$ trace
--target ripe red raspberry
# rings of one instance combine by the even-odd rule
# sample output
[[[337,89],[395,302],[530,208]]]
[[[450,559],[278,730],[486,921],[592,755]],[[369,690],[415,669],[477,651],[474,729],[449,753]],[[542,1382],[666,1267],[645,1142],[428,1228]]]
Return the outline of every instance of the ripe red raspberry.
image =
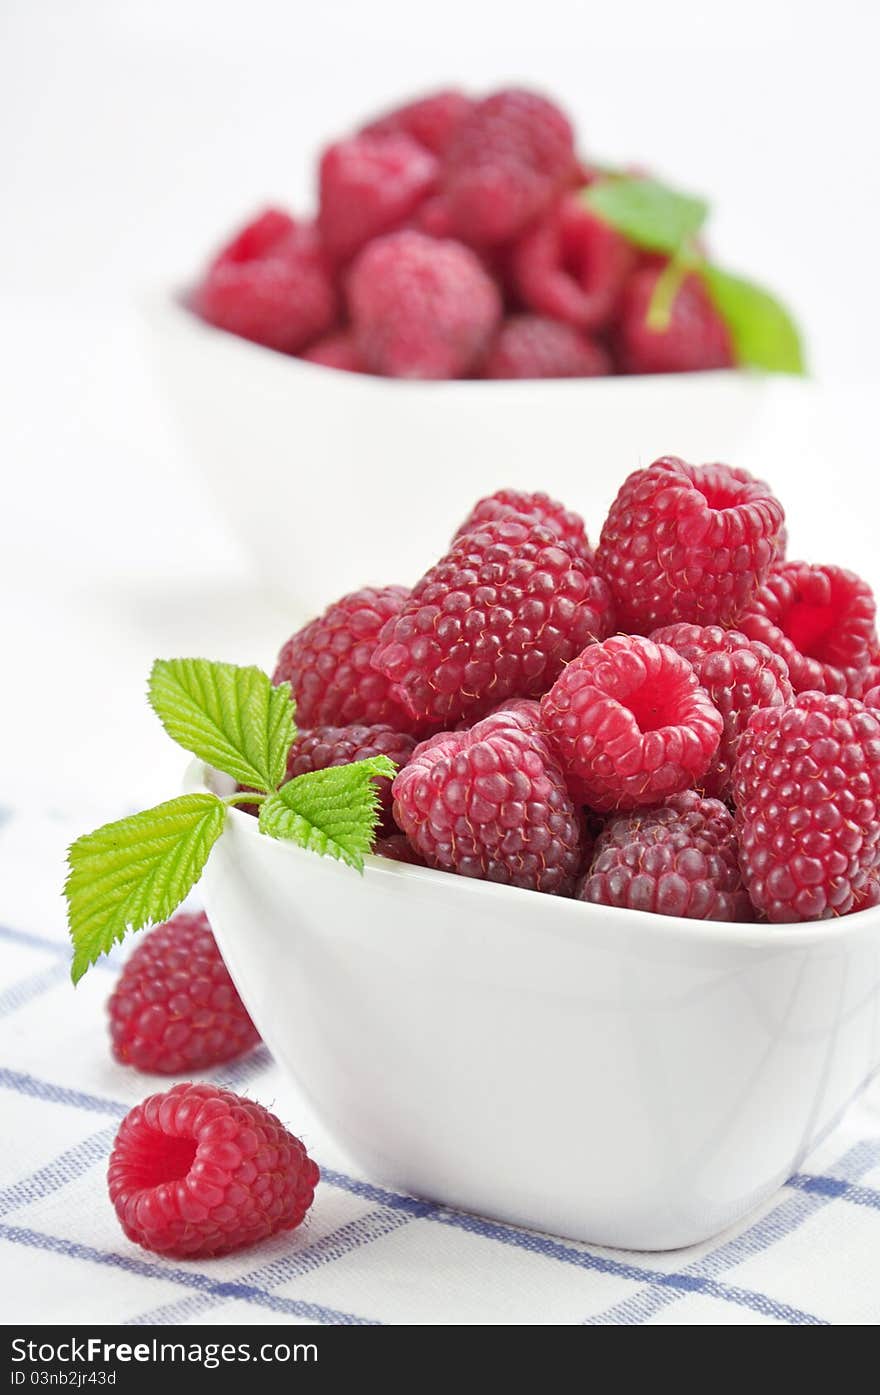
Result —
[[[512,239],[569,184],[576,166],[571,125],[562,112],[545,98],[527,91],[513,89],[498,92],[475,106],[457,128],[446,154],[442,185],[448,199],[454,230],[463,241],[485,247]]]
[[[404,134],[416,141],[437,156],[443,155],[462,120],[473,108],[474,102],[459,90],[450,89],[439,91],[396,108],[379,117],[364,127],[361,134],[371,137]]]
[[[738,743],[752,711],[759,707],[780,706],[792,701],[794,695],[785,661],[762,643],[750,640],[739,631],[680,623],[657,629],[651,636],[653,642],[671,647],[693,666],[699,681],[723,716],[724,728],[717,754],[699,784],[706,795],[726,800],[730,795],[732,774]]]
[[[568,194],[541,220],[525,231],[512,252],[512,276],[519,294],[526,306],[541,315],[566,322],[584,331],[594,332],[605,328],[614,314],[626,279],[638,255],[622,235],[596,215],[583,201],[579,194]]]
[[[261,1040],[230,978],[205,915],[182,912],[144,935],[123,969],[108,1003],[112,1048],[115,1059],[144,1071],[167,1074],[204,1069],[238,1057]]]
[[[739,627],[748,635],[763,642],[786,660],[795,692],[811,690],[857,696],[876,678],[873,662],[878,641],[875,629],[876,605],[870,587],[855,574],[837,566],[816,566],[801,562],[786,562],[775,565],[760,591],[739,620]]]
[[[585,829],[567,788],[565,778],[542,728],[537,704],[521,701],[480,721],[468,731],[441,733],[420,745],[408,765],[394,778],[394,818],[429,865],[464,875],[560,895],[571,895],[585,855]]]
[[[613,346],[619,370],[631,374],[682,372],[728,368],[735,362],[732,342],[726,324],[714,306],[701,279],[695,275],[687,276],[675,296],[667,326],[658,330],[648,325],[648,315],[661,269],[648,265],[637,270],[629,278],[622,293],[615,330]]]
[[[720,464],[693,466],[676,457],[665,457],[630,475],[621,487],[604,524],[596,554],[597,567],[610,583],[617,604],[619,624],[623,630],[649,633],[660,625],[681,621],[699,624],[736,624],[766,578],[775,559],[778,534],[784,518],[782,507],[765,484],[744,471]]]
[[[869,707],[880,708],[880,683],[869,688],[865,693],[863,699],[865,705]]]
[[[357,373],[366,372],[365,368],[350,330],[341,330],[316,340],[301,356],[306,361],[339,370]]]
[[[328,146],[321,159],[319,176],[320,188],[319,227],[328,253],[339,262],[347,261],[371,239],[403,225],[436,184],[438,167],[435,158],[421,145],[405,134],[373,138],[359,136]]]
[[[409,594],[404,587],[390,586],[382,588],[366,588],[346,595],[325,610],[323,614],[295,633],[281,649],[272,682],[289,681],[297,704],[297,721],[305,728],[320,726],[387,725],[398,731],[414,731],[416,723],[391,694],[389,681],[372,667],[370,661],[385,621],[401,613]]]
[[[733,816],[719,799],[701,797],[694,789],[671,796],[658,807],[617,816],[609,820],[596,843],[591,866],[578,891],[578,898],[586,902],[689,918],[722,921],[747,921],[753,919],[752,907],[739,871]]]
[[[877,878],[880,855],[880,715],[856,699],[810,691],[798,694],[791,706],[758,709],[752,716],[740,742],[734,773],[734,792],[741,870],[754,907],[774,922],[823,919],[849,912],[868,894],[869,883]]]
[[[192,294],[191,306],[203,319],[220,328],[276,350],[293,353],[332,327],[338,312],[338,302],[328,263],[313,225],[298,224],[278,210],[270,209],[244,228],[227,247],[219,253]]]
[[[641,637],[617,635],[589,647],[566,667],[541,704],[542,718],[566,773],[577,782],[586,804],[598,811],[633,808],[652,804],[701,780],[713,761],[723,729],[723,718],[699,683],[692,666],[672,649]]]
[[[401,768],[406,765],[417,743],[416,738],[384,725],[353,725],[349,726],[322,726],[307,730],[300,730],[289,752],[287,764],[287,778],[293,778],[299,775],[380,755],[386,755]],[[387,834],[396,832],[391,815],[391,779],[382,778],[375,781],[382,802],[382,821],[379,832]]]
[[[546,527],[587,561],[592,563],[593,554],[586,533],[584,521],[579,514],[566,509],[564,505],[540,491],[528,492],[508,488],[499,490],[493,494],[480,499],[456,531],[452,542],[482,524],[515,515],[527,518]]]
[[[414,719],[431,719],[448,727],[465,718],[473,720],[510,697],[538,695],[546,691],[564,665],[589,644],[614,628],[609,589],[588,563],[547,527],[517,515],[488,522],[456,540],[448,553],[418,582],[399,614],[384,626],[373,659],[374,666],[392,683],[391,696],[408,707]]]
[[[435,194],[425,199],[414,212],[411,222],[412,227],[436,239],[449,239],[452,235],[452,228],[447,201],[442,194]]]
[[[133,1242],[161,1254],[181,1258],[208,1258],[248,1247],[273,1234],[298,1227],[311,1206],[320,1171],[301,1143],[264,1106],[211,1084],[185,1082],[148,1098],[128,1112],[115,1139],[108,1170],[109,1195],[126,1236]]]
[[[483,366],[483,377],[489,379],[534,379],[590,377],[610,374],[612,370],[611,360],[603,347],[572,326],[549,318],[526,314],[513,316],[505,320]]]
[[[501,316],[501,300],[497,288],[474,253],[455,241],[439,241],[411,229],[373,241],[356,260],[348,280],[349,304],[358,348],[370,371],[398,378],[446,379],[466,376],[485,355]]]

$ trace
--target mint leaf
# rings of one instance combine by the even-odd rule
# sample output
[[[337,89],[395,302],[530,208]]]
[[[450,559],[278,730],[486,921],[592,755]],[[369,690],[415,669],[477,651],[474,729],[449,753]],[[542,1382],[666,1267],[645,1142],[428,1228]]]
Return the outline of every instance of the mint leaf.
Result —
[[[69,932],[75,948],[71,974],[76,984],[90,965],[130,931],[166,920],[184,899],[201,874],[212,847],[222,831],[226,815],[225,803],[212,794],[189,794],[101,828],[76,840],[68,851],[69,872],[64,888],[68,903]]]
[[[737,360],[740,364],[778,372],[801,374],[807,372],[799,329],[785,306],[770,293],[758,285],[708,264],[701,270],[712,298],[730,331]]]
[[[287,755],[295,735],[294,706],[289,683],[273,686],[266,674],[256,667],[243,667],[200,659],[156,660],[149,681],[149,701],[169,735],[183,747],[245,785],[273,792],[285,777]]]
[[[708,203],[701,198],[681,193],[653,179],[626,177],[603,179],[587,188],[582,196],[587,205],[636,245],[672,256],[699,231],[708,214]]]
[[[340,860],[359,871],[363,871],[363,857],[370,850],[379,815],[380,801],[375,779],[383,776],[392,777],[396,770],[395,763],[385,756],[377,756],[350,764],[312,772],[295,777],[262,804],[259,815],[259,829],[271,837],[293,841],[302,847]]]

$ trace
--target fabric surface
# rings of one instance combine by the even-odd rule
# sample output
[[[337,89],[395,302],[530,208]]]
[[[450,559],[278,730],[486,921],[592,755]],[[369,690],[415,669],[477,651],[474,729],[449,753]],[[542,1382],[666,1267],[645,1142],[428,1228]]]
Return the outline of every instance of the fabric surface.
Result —
[[[74,992],[70,981],[61,887],[64,848],[96,820],[7,812],[0,824],[0,948],[0,1081],[4,1125],[0,1134],[0,1245],[2,1249],[2,1308],[5,1322],[379,1324],[874,1324],[880,1321],[880,1079],[876,1080],[794,1178],[742,1225],[697,1248],[659,1255],[611,1251],[517,1229],[398,1194],[355,1174],[263,1047],[210,1076],[271,1106],[303,1140],[323,1170],[313,1209],[302,1229],[227,1259],[184,1264],[148,1254],[126,1240],[110,1207],[105,1184],[106,1161],[119,1120],[135,1102],[172,1082],[116,1065],[110,1053],[103,1009],[122,955],[92,971]]]

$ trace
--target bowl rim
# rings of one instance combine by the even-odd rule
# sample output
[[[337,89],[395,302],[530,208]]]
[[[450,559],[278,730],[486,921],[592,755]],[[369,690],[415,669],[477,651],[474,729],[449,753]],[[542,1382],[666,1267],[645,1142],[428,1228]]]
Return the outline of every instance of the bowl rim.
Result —
[[[345,372],[261,345],[203,320],[187,303],[188,288],[179,287],[150,296],[146,306],[147,312],[163,314],[194,336],[227,346],[232,351],[266,363],[274,362],[288,370],[325,378],[332,373],[333,378],[363,391],[404,391],[414,393],[424,389],[447,396],[460,393],[467,398],[486,390],[487,379],[430,380],[424,379],[392,379],[376,374]],[[561,394],[587,390],[609,390],[616,393],[665,386],[675,391],[713,384],[735,384],[745,390],[759,388],[780,382],[802,386],[811,380],[796,375],[772,373],[749,367],[730,368],[660,374],[610,374],[589,378],[491,380],[492,392],[553,392]]]
[[[880,931],[880,905],[826,920],[786,923],[718,921],[669,916],[627,908],[606,907],[563,897],[546,896],[517,887],[477,879],[456,877],[446,872],[367,854],[364,861],[371,874],[436,887],[445,893],[490,897],[523,908],[522,896],[540,896],[546,912],[569,923],[591,917],[607,926],[607,911],[620,916],[620,924],[651,931],[658,939],[698,941],[705,945],[793,952],[833,943],[839,945],[862,934]],[[294,844],[260,834],[255,817],[232,805],[228,808],[237,836],[258,840],[272,856],[312,860],[316,856]],[[210,771],[224,781],[232,779],[196,756],[187,765],[182,784],[186,794],[219,792],[211,784]],[[333,859],[324,859],[329,869],[347,873],[351,870]],[[541,917],[535,916],[536,930],[546,933]]]

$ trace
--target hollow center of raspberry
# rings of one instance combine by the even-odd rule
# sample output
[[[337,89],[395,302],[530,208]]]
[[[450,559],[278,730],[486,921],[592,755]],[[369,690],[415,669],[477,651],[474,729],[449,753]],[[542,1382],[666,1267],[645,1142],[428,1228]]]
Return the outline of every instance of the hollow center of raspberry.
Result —
[[[646,733],[671,725],[677,725],[680,720],[679,694],[677,689],[663,688],[659,686],[647,686],[638,689],[620,701],[631,712],[641,732]]]
[[[794,603],[781,619],[781,628],[802,655],[823,662],[834,663],[839,661],[840,637],[837,632],[841,619],[840,607],[832,601],[825,605],[799,601]]]
[[[710,508],[717,511],[721,511],[739,506],[742,502],[741,489],[723,485],[713,481],[701,480],[696,482],[696,487],[706,500]]]
[[[137,1186],[147,1189],[183,1179],[189,1173],[195,1158],[197,1146],[195,1139],[170,1136],[154,1129],[144,1128],[140,1140],[137,1177],[133,1179]]]

